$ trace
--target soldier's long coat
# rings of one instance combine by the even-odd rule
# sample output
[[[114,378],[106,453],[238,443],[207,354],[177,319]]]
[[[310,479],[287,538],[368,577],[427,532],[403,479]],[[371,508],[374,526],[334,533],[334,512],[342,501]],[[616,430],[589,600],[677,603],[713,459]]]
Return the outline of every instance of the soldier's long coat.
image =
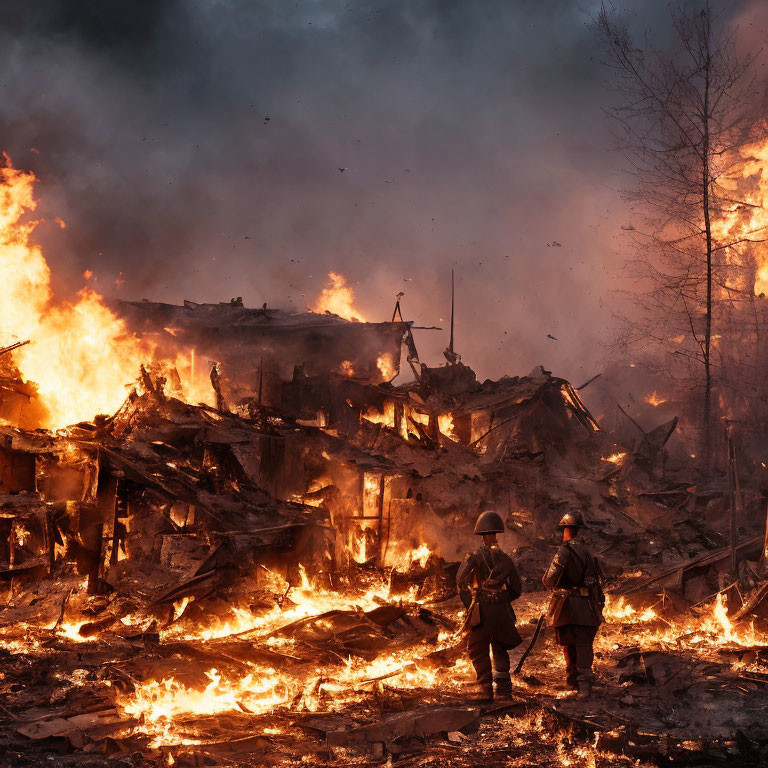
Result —
[[[590,585],[590,595],[560,594],[556,591],[550,602],[549,611],[549,624],[556,628],[571,625],[590,627],[598,627],[602,621],[602,590],[600,586],[601,575],[599,565],[596,559],[582,542],[573,539],[566,542],[560,547],[543,579],[544,585],[551,590],[563,590],[572,592]]]
[[[510,648],[514,647],[522,641],[515,625],[516,618],[511,602],[519,597],[522,591],[522,584],[513,560],[497,546],[481,546],[477,551],[466,556],[457,573],[457,584],[461,598],[466,608],[470,606],[472,599],[470,588],[475,584],[478,589],[478,598],[468,625],[473,632],[483,630],[488,636],[489,642],[499,643]]]

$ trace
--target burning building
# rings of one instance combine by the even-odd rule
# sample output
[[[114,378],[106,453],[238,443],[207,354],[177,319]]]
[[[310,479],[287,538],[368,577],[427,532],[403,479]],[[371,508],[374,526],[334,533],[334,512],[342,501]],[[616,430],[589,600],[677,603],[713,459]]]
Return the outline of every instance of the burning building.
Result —
[[[216,361],[222,365],[230,381],[229,401],[255,396],[262,392],[262,403],[279,405],[279,382],[290,380],[296,368],[309,377],[326,376],[335,373],[361,382],[376,383],[392,380],[399,372],[401,347],[410,325],[404,322],[374,323],[348,320],[334,314],[299,313],[291,314],[270,308],[248,309],[239,298],[223,304],[199,304],[189,301],[180,306],[147,302],[117,302],[113,305],[117,313],[136,334],[152,340],[163,357],[176,360],[188,350],[191,358],[179,361],[195,375],[195,365],[207,373],[211,366],[206,361]]]

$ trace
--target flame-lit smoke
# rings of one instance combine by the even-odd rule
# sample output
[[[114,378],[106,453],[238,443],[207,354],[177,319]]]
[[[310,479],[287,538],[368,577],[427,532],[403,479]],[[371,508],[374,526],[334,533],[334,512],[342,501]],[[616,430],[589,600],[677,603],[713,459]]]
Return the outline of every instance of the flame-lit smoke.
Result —
[[[152,354],[152,349],[127,330],[124,324],[103,304],[102,297],[90,288],[82,288],[74,301],[55,302],[52,294],[50,269],[40,247],[29,241],[38,221],[25,221],[25,216],[36,208],[33,186],[36,180],[33,174],[12,168],[9,164],[0,169],[0,264],[1,282],[0,344],[26,339],[32,342],[14,352],[14,361],[25,380],[36,382],[41,402],[47,413],[42,426],[54,428],[93,418],[97,413],[112,413],[119,407],[126,395],[126,385],[134,382],[140,365]]]
[[[362,314],[355,308],[354,303],[355,298],[353,289],[348,285],[345,277],[339,273],[331,271],[328,275],[329,281],[312,307],[313,311],[317,313],[331,313],[348,320],[361,322],[365,320]]]

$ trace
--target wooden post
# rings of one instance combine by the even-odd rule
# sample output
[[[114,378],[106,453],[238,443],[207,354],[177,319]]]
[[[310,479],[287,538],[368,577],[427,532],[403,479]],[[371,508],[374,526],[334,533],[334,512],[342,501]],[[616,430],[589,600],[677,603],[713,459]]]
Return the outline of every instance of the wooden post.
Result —
[[[11,523],[9,538],[9,566],[12,567],[16,564],[16,532],[17,522],[14,518]]]
[[[429,437],[435,444],[435,445],[439,445],[439,424],[437,415],[434,413],[430,413],[427,428],[427,433]]]
[[[454,313],[455,305],[454,298],[455,300],[454,281],[454,271],[452,268],[451,273],[451,311],[450,330],[449,351],[452,357],[454,354]],[[455,362],[455,360],[451,361],[448,362]]]
[[[54,531],[53,510],[53,506],[48,506],[46,510],[45,523],[45,535],[48,559],[48,573],[50,577],[53,573],[55,564],[55,538]]]
[[[381,565],[383,561],[384,546],[385,540],[383,534],[383,519],[384,503],[385,481],[385,476],[383,472],[380,477],[378,501],[377,508],[378,506],[378,528],[377,532],[378,536],[378,565]]]
[[[16,540],[17,522],[14,518],[11,523],[9,538],[9,566],[12,570],[16,563],[16,558],[17,544]],[[10,581],[10,595],[13,596],[17,590],[18,584],[18,578],[12,577]]]
[[[384,546],[382,554],[382,564],[384,563],[388,550],[390,540],[391,526],[391,489],[390,491],[390,498],[387,504],[387,525],[386,536],[384,540]]]
[[[354,533],[356,538],[359,529],[360,535],[364,537],[366,536],[365,524],[363,520],[366,516],[366,511],[365,502],[366,498],[365,487],[365,470],[359,470],[358,477],[358,492],[359,504],[356,516],[351,517],[349,525],[354,526]],[[365,553],[366,559],[368,559],[367,540]],[[354,560],[354,557],[350,556],[350,566]]]
[[[114,488],[113,507],[110,564],[112,566],[116,565],[118,561],[119,533],[119,524],[120,506],[119,497],[122,487],[121,479],[124,475],[123,471],[118,470],[113,472],[114,478]]]
[[[397,434],[402,436],[403,430],[404,410],[404,406],[402,401],[398,399],[394,399],[394,429]]]
[[[738,462],[735,444],[732,445],[733,463],[733,473],[735,497],[735,503],[736,519],[742,514],[743,503],[742,495],[741,491],[738,467]]]
[[[103,524],[99,523],[93,527],[91,539],[99,549],[93,551],[93,559],[90,565],[88,576],[87,594],[92,595],[101,594],[102,557],[103,549]]]
[[[768,497],[766,500],[766,520],[765,527],[764,542],[759,565],[759,569],[762,574],[766,574],[766,569],[768,562]]]

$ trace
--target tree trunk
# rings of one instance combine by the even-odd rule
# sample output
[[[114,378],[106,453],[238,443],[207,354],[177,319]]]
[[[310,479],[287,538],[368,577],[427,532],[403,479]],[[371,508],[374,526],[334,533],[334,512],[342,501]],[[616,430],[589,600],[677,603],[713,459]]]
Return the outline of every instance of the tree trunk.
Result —
[[[703,448],[703,465],[705,473],[709,473],[711,467],[712,445],[711,403],[712,395],[711,356],[712,316],[712,235],[710,213],[710,117],[709,112],[710,70],[711,62],[709,52],[709,18],[705,28],[707,57],[705,63],[705,76],[702,154],[703,207],[706,243],[706,282],[705,337],[703,355],[704,359],[705,381],[702,434]]]

